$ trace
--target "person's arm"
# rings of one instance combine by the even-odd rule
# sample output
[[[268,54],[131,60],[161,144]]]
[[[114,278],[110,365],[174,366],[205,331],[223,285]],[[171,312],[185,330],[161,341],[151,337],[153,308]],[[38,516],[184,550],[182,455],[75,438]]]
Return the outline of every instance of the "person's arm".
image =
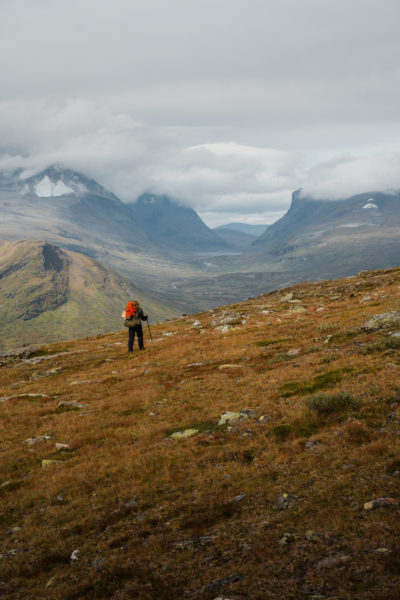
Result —
[[[139,315],[141,320],[146,321],[148,320],[148,316],[144,314],[143,310],[141,307],[140,310]]]

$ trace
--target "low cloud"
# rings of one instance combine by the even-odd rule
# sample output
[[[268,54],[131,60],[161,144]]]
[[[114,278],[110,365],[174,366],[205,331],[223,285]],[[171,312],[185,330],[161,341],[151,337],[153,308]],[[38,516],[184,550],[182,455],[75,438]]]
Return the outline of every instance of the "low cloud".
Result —
[[[0,144],[0,170],[23,168],[23,176],[31,175],[53,164],[59,164],[82,172],[98,181],[125,201],[133,201],[145,191],[172,196],[181,203],[197,210],[210,225],[239,220],[256,223],[270,223],[280,217],[289,206],[293,190],[301,187],[304,194],[323,199],[336,199],[367,191],[386,190],[400,187],[400,152],[378,152],[362,155],[348,153],[312,163],[299,153],[242,144],[232,141],[216,141],[225,132],[218,130],[198,130],[194,128],[151,126],[136,120],[129,114],[98,105],[85,99],[75,99],[63,104],[36,102],[28,108],[24,102],[0,104],[0,126],[2,133]],[[198,140],[207,136],[211,141],[198,144]]]

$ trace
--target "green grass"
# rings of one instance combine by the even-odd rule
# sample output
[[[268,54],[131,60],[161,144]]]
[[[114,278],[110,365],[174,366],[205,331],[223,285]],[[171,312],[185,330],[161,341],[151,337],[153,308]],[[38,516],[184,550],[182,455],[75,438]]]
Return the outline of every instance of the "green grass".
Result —
[[[290,381],[286,382],[280,386],[279,391],[283,397],[289,397],[295,395],[303,395],[314,392],[321,389],[332,386],[341,381],[344,374],[352,372],[352,368],[344,368],[340,369],[334,369],[317,376],[310,380],[298,381]]]

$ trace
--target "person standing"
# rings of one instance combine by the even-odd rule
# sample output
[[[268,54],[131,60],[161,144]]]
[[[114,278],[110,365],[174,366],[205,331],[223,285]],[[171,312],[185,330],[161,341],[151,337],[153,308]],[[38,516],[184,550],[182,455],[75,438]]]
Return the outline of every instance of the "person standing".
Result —
[[[128,352],[133,352],[133,348],[135,336],[137,334],[139,350],[144,350],[142,321],[148,321],[148,316],[143,311],[138,301],[129,301],[125,311],[125,321],[124,325],[128,328],[129,333],[128,342]]]

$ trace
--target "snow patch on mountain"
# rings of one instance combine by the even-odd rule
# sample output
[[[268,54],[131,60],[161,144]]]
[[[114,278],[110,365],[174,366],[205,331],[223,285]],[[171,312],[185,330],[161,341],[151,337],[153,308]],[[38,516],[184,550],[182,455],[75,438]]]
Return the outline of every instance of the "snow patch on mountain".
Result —
[[[56,181],[58,182],[53,182],[46,174],[34,187],[36,195],[39,197],[56,197],[64,195],[69,193],[73,193],[73,189],[69,187],[61,180]]]
[[[363,207],[363,209],[377,209],[378,207],[375,203],[373,198],[370,198],[367,202]]]

